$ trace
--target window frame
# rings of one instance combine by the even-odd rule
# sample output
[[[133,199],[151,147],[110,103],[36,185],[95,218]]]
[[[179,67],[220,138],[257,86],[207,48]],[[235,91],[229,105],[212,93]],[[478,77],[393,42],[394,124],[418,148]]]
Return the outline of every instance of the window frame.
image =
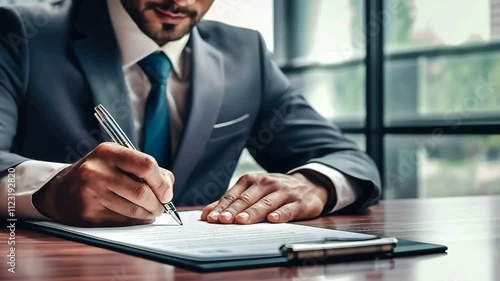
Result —
[[[326,63],[295,61],[288,58],[287,47],[289,31],[287,25],[292,17],[288,12],[294,1],[302,0],[275,0],[275,35],[276,56],[282,70],[287,74],[295,74],[317,69],[327,69],[332,71],[365,64],[366,71],[365,92],[366,120],[362,122],[334,122],[347,134],[364,134],[366,139],[366,151],[374,161],[380,171],[385,172],[385,137],[389,135],[432,135],[437,133],[445,135],[490,135],[499,134],[500,117],[469,117],[459,126],[430,118],[426,119],[407,119],[385,122],[385,90],[384,83],[386,63],[424,56],[430,58],[462,55],[467,54],[497,52],[500,48],[500,41],[492,41],[485,44],[469,44],[457,46],[433,46],[408,50],[398,50],[387,52],[384,43],[384,26],[382,26],[384,13],[384,0],[364,0],[364,17],[366,48],[366,57],[353,59],[339,63]],[[381,15],[382,19],[374,22],[371,15]],[[383,185],[386,178],[382,177]],[[283,34],[278,31],[285,31]]]

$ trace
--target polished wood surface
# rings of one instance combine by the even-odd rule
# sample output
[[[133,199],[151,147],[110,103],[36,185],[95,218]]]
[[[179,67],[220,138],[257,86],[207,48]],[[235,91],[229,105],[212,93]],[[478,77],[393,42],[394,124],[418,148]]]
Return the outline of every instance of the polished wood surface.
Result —
[[[16,230],[16,247],[17,263],[16,274],[8,273],[6,267],[6,252],[8,232],[3,229],[0,233],[1,267],[0,280],[95,280],[118,281],[145,280],[297,280],[305,281],[313,280],[448,280],[452,281],[471,280],[483,281],[492,280],[500,280],[500,197],[472,197],[465,198],[383,201],[378,205],[371,207],[367,213],[359,216],[336,216],[324,217],[304,223],[311,225],[383,235],[395,236],[401,238],[448,245],[449,249],[447,254],[441,254],[373,261],[354,262],[323,265],[304,265],[289,267],[276,267],[247,270],[207,273],[203,274],[132,256],[20,229]]]

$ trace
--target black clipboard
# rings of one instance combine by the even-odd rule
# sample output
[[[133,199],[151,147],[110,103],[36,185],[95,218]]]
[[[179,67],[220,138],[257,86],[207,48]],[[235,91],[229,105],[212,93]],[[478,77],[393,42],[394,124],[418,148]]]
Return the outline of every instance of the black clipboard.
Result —
[[[92,238],[58,229],[47,227],[26,222],[22,222],[21,226],[28,229],[69,240],[103,248],[152,260],[172,265],[199,272],[205,272],[222,271],[263,267],[284,266],[301,264],[306,265],[357,260],[373,259],[373,256],[358,256],[340,260],[336,259],[314,260],[291,261],[285,257],[276,257],[239,259],[219,261],[197,261],[175,257],[146,250],[134,248],[117,243],[110,242]],[[443,245],[433,244],[407,240],[398,239],[397,245],[392,253],[375,257],[381,259],[394,258],[407,256],[442,253],[446,252],[448,248]]]

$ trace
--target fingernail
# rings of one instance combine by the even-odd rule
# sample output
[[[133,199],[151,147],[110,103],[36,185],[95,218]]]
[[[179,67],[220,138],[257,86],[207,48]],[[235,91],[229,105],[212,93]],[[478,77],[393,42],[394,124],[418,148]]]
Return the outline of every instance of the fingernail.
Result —
[[[245,221],[247,221],[249,218],[249,214],[245,212],[241,212],[243,213],[238,214],[238,217]]]
[[[231,213],[227,211],[221,214],[221,216],[226,220],[230,220],[232,217],[232,213]]]
[[[279,220],[279,214],[278,213],[274,213],[274,212],[270,214],[271,217],[276,220]]]
[[[212,211],[209,215],[209,217],[213,219],[214,220],[218,220],[219,214],[220,216],[219,212],[216,211]]]

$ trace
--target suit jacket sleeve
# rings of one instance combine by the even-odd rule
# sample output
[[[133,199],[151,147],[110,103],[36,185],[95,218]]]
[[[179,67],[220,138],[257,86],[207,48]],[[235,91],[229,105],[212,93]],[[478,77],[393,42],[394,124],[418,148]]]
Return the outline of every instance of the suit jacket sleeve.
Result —
[[[338,127],[319,115],[290,84],[287,78],[274,62],[259,34],[262,90],[261,108],[247,146],[249,151],[259,164],[269,172],[285,173],[300,166],[310,163],[318,163],[332,168],[339,171],[356,181],[362,194],[347,210],[358,210],[369,206],[379,199],[381,191],[381,182],[378,170],[369,156],[360,150],[354,142],[346,138]]]
[[[22,137],[18,133],[18,124],[22,123],[19,112],[23,107],[24,96],[26,91],[29,74],[28,61],[28,51],[29,37],[19,14],[11,8],[3,7],[0,11],[0,204],[2,208],[0,216],[7,216],[7,201],[9,196],[15,198],[16,208],[15,217],[27,219],[45,219],[32,205],[31,196],[47,181],[53,176],[54,171],[59,170],[61,165],[54,163],[32,161],[16,153],[17,145],[21,144]],[[9,182],[8,169],[12,167],[17,167],[12,174],[15,182]]]
[[[0,9],[0,176],[4,175],[7,169],[29,159],[12,152],[16,150],[14,139],[23,137],[16,134],[19,120],[19,110],[22,106],[24,93],[26,93],[28,72],[28,48],[29,40],[24,26],[19,15],[12,9],[5,7]]]

